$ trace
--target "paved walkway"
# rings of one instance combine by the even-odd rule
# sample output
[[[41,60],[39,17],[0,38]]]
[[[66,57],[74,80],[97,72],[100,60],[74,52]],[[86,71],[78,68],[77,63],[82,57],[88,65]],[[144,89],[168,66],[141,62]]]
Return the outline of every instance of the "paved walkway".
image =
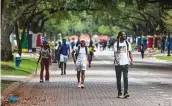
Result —
[[[60,70],[56,67],[58,67],[56,63],[51,66],[51,78],[49,83],[39,83],[39,78],[38,76],[34,78],[28,83],[22,86],[18,92],[22,95],[27,91],[22,91],[22,87],[25,88],[30,88],[28,97],[24,96],[20,96],[21,102],[19,103],[9,104],[12,106],[172,106],[172,72],[169,64],[165,64],[165,63],[160,66],[156,66],[156,64],[149,65],[143,62],[140,66],[140,63],[135,63],[135,66],[132,68],[130,68],[129,75],[129,92],[131,97],[127,99],[120,99],[116,98],[117,94],[116,85],[116,80],[113,62],[112,54],[109,52],[103,52],[97,54],[94,60],[92,67],[86,71],[86,76],[85,89],[77,88],[76,71],[74,71],[74,66],[72,61],[68,62],[67,75],[60,76]],[[139,60],[137,56],[134,57]]]

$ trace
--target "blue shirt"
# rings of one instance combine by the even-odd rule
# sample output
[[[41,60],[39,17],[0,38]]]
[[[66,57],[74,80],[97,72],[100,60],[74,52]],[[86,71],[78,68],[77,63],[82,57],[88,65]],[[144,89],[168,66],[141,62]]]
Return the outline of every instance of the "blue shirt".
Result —
[[[64,44],[63,46],[62,44],[62,53],[60,53],[66,56],[68,55],[68,51],[70,48],[68,44]]]

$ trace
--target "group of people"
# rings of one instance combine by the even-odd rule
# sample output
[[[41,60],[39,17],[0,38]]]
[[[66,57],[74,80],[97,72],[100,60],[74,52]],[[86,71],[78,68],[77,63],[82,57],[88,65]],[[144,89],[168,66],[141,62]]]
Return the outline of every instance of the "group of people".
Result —
[[[60,41],[57,46],[56,44],[55,55],[56,53],[55,58],[57,61],[59,68],[61,68],[61,75],[66,75],[66,70],[68,58],[70,57],[70,54],[72,54],[72,56],[74,63],[76,67],[78,82],[78,87],[82,87],[83,89],[84,85],[85,72],[87,65],[87,60],[88,62],[89,69],[91,66],[92,58],[94,54],[95,50],[95,48],[92,41],[90,41],[90,43],[88,47],[87,48],[86,42],[85,40],[81,40],[76,43],[76,45],[72,42],[70,48],[70,45],[66,43],[66,39],[63,39],[62,44]],[[38,65],[39,61],[41,65],[40,78],[40,82],[44,82],[43,73],[45,68],[46,73],[45,74],[45,82],[49,82],[49,65],[50,65],[52,61],[51,60],[51,51],[48,42],[44,41],[40,51],[40,55],[38,60],[37,63]],[[80,74],[81,76],[81,84],[80,81]],[[84,47],[84,51],[83,49]],[[72,53],[71,51],[72,49]]]
[[[69,54],[71,53],[73,59],[73,61],[75,65],[77,73],[77,80],[78,82],[77,87],[80,88],[84,88],[85,72],[87,68],[87,64],[88,62],[88,66],[91,67],[91,63],[95,50],[93,44],[93,43],[91,40],[89,46],[86,45],[86,41],[84,40],[80,40],[79,43],[77,42],[76,46],[71,47],[72,48],[72,52],[71,52],[70,51],[70,46],[67,44],[65,39],[63,39],[63,42],[61,46],[57,48],[60,51],[58,59],[59,66],[61,69],[61,75],[66,74],[66,68],[68,57],[71,55]],[[129,65],[133,65],[133,58],[131,52],[131,45],[126,39],[126,35],[124,31],[120,31],[117,38],[117,42],[114,45],[114,61],[116,73],[117,86],[118,94],[117,98],[127,98],[131,95],[128,94],[128,69]],[[40,60],[41,65],[40,80],[40,82],[44,82],[43,76],[44,66],[46,71],[45,80],[47,83],[49,80],[49,66],[51,58],[50,51],[48,48],[48,44],[47,42],[43,42],[43,46],[40,52],[40,54],[37,64]],[[124,86],[124,95],[122,95],[121,82],[121,78],[123,72]],[[63,67],[64,69],[64,74],[63,71]]]
[[[107,46],[110,51],[111,49],[111,47],[113,51],[114,39],[109,39],[111,40],[100,40],[99,43],[101,52],[102,51],[106,50]],[[97,46],[98,48],[98,43]]]

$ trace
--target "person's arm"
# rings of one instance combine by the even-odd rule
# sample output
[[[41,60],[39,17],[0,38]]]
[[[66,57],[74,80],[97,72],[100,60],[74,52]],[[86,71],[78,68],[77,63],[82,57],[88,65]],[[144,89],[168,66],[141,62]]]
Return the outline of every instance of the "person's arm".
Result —
[[[72,56],[74,63],[76,63],[75,50],[72,51]]]
[[[38,64],[41,58],[41,53],[40,51],[39,56],[37,63]]]
[[[117,57],[117,43],[115,43],[114,46],[114,57],[115,61],[113,62],[115,62],[119,65],[120,65],[118,60]]]
[[[114,51],[114,55],[115,61],[118,65],[120,65],[119,62],[117,58],[117,51]]]
[[[70,57],[70,46],[68,46],[68,53],[69,51],[68,55],[69,53],[68,57]]]
[[[129,51],[127,52],[129,52],[130,64],[133,65],[133,57],[131,51],[132,51],[131,44],[129,44]]]

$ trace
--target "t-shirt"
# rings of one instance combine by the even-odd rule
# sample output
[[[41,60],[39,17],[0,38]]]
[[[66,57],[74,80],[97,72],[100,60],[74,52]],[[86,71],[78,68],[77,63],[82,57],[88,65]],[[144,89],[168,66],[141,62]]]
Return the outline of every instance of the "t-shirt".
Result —
[[[122,43],[119,42],[119,50],[117,54],[117,57],[116,58],[120,65],[125,65],[129,64],[129,58],[128,54],[130,53],[127,53],[127,45],[125,41]],[[114,45],[114,52],[117,52],[117,41]],[[128,41],[128,51],[131,51],[132,50],[131,45]],[[115,64],[116,65],[117,65],[116,61]]]
[[[41,56],[41,58],[49,58],[50,54],[50,50],[48,49],[41,48],[40,52]]]
[[[93,52],[95,52],[94,47],[95,46],[89,46],[88,49],[89,47],[89,52],[95,53]]]
[[[86,48],[84,47],[80,47],[80,49],[77,57],[77,61],[75,62],[79,63],[77,62],[87,63],[87,59]],[[78,47],[75,47],[75,52],[78,52]],[[88,48],[87,49],[88,51]]]
[[[65,56],[69,55],[68,54],[68,51],[70,48],[68,44],[64,44],[63,46],[62,44],[61,53],[62,54]]]

